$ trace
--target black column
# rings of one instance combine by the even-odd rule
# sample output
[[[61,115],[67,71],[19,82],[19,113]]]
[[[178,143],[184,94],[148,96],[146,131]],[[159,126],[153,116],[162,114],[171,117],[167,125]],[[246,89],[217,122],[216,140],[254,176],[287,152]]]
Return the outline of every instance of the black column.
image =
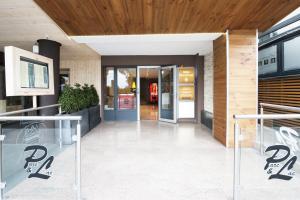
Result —
[[[40,39],[39,41],[38,39],[39,49],[39,54],[47,57],[53,59],[53,65],[54,85],[54,90],[55,94],[54,95],[40,96],[38,98],[38,106],[43,106],[55,104],[57,103],[59,95],[59,85],[60,55],[60,48],[61,44],[55,41],[50,40],[46,39]],[[58,109],[44,109],[46,110],[41,110],[39,114],[42,115],[54,115],[58,113]]]
[[[197,96],[195,108],[196,112],[196,118],[198,123],[201,122],[201,111],[204,110],[204,56],[199,56],[198,54],[196,55],[195,56],[195,60],[196,78],[196,85],[195,83],[196,89],[196,98]]]
[[[4,54],[3,52],[0,52],[0,100],[4,100],[6,99],[6,95],[5,80],[5,69]]]

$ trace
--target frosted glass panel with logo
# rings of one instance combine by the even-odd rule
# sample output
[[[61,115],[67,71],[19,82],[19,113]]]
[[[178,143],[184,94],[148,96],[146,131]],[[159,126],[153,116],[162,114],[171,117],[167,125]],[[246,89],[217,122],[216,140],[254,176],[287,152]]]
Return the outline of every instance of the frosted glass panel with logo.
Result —
[[[259,75],[271,73],[277,72],[277,46],[272,46],[265,49],[260,50],[258,54],[258,65]]]

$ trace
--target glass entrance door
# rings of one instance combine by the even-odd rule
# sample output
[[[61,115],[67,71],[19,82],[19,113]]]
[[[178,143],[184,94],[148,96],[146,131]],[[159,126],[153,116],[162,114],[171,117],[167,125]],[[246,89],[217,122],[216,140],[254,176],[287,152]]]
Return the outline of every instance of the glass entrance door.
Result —
[[[133,121],[137,120],[136,99],[136,67],[131,66],[125,67],[105,67],[105,80],[104,84],[106,84],[104,88],[105,101],[104,110],[104,120],[126,120]]]
[[[177,113],[176,115],[177,107],[177,102],[176,93],[177,95],[176,86],[176,77],[177,79],[176,70],[176,65],[172,65],[174,66],[165,66],[160,68],[159,77],[159,120],[174,123],[176,123],[177,119]]]

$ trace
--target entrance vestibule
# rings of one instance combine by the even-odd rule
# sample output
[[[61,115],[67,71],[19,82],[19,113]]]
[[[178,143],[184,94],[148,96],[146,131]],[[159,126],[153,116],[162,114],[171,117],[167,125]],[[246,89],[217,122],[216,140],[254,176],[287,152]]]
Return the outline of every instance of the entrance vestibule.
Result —
[[[138,67],[139,73],[138,71],[139,77],[138,83],[139,107],[139,119],[142,120],[158,120],[158,103],[159,99],[158,88],[158,76],[159,74],[158,67]]]
[[[105,101],[104,110],[104,120],[133,120],[156,120],[174,123],[181,119],[195,120],[195,104],[196,100],[195,91],[197,89],[195,83],[196,79],[194,67],[186,67],[174,65],[167,65],[163,66],[131,66],[105,67],[104,74],[104,85]]]

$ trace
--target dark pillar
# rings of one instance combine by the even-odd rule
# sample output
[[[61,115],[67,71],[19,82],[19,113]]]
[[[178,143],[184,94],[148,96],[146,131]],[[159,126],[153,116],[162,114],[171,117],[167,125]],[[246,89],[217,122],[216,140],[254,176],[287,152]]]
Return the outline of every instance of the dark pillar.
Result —
[[[195,54],[195,59],[196,77],[196,98],[197,96],[196,103],[196,107],[195,105],[196,113],[196,119],[199,124],[201,121],[201,112],[204,108],[204,57],[197,54],[196,56]]]
[[[46,39],[40,39],[39,41],[38,39],[39,49],[39,54],[50,58],[53,59],[53,63],[54,85],[54,90],[55,94],[54,95],[40,96],[38,98],[38,106],[43,106],[55,104],[58,102],[59,92],[59,80],[60,60],[60,48],[61,44],[55,41],[50,40]],[[42,115],[54,115],[58,113],[58,109],[44,109],[46,110],[41,110],[39,114]]]
[[[0,52],[0,100],[5,100],[6,96],[6,94],[5,89],[6,91],[5,84],[5,69],[4,54],[3,52]]]
[[[5,112],[6,112],[6,95],[5,78],[5,70],[4,53],[2,52],[0,52],[0,113]]]

